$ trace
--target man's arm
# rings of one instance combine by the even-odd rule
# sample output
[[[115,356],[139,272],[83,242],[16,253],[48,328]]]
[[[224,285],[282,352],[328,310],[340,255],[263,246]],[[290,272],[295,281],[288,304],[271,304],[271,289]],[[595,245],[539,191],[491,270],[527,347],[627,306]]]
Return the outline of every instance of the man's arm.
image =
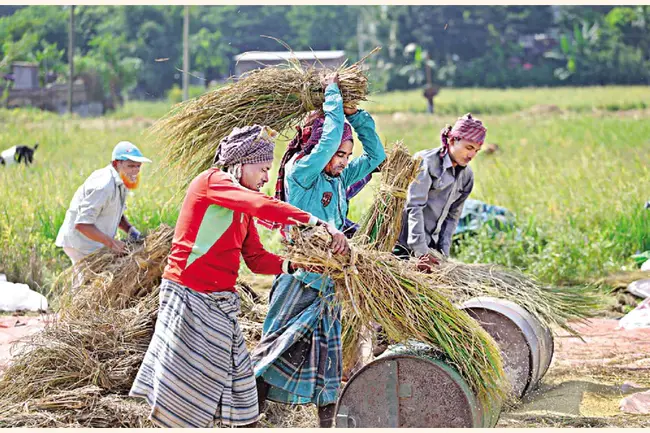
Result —
[[[462,194],[452,205],[441,227],[438,243],[438,249],[448,257],[450,249],[452,237],[455,232],[459,219],[462,213],[463,207],[466,200],[470,194],[473,188],[474,182],[473,173],[465,185],[464,185]]]
[[[242,255],[247,266],[252,272],[258,274],[275,275],[283,273],[288,273],[288,264],[279,256],[265,250],[259,237],[253,218],[250,218],[246,237],[243,242],[242,247]]]
[[[122,216],[119,223],[119,228],[123,231],[128,234],[130,229],[133,227],[131,223],[128,220],[125,215],[122,215]]]
[[[345,118],[343,108],[343,100],[336,82],[328,85],[325,91],[325,101],[323,105],[323,109],[325,116],[321,138],[311,153],[295,161],[287,176],[292,178],[302,187],[306,189],[311,187],[339,148],[343,134]]]
[[[88,189],[85,194],[78,207],[75,222],[75,229],[91,240],[97,242],[101,243],[115,252],[124,252],[126,247],[124,243],[109,236],[99,230],[95,224],[101,212],[103,207],[108,199],[107,185],[103,187]]]
[[[85,236],[93,241],[101,243],[107,247],[115,252],[121,253],[125,251],[125,245],[122,241],[112,238],[108,236],[102,232],[93,224],[75,223],[75,229],[82,233]]]
[[[427,158],[423,158],[417,177],[410,185],[408,190],[406,206],[407,214],[407,220],[406,222],[408,229],[407,245],[414,253],[417,257],[427,254],[430,235],[426,233],[425,228],[423,210],[427,203],[429,191],[432,185],[432,179],[429,170]]]
[[[319,221],[316,217],[289,204],[275,199],[261,192],[251,190],[235,184],[230,178],[224,177],[222,173],[214,172],[208,179],[207,197],[212,203],[238,212],[245,213],[253,217],[288,225],[299,223],[314,225]]]
[[[361,156],[353,159],[341,175],[344,185],[348,186],[362,179],[369,174],[386,159],[386,154],[380,139],[376,132],[375,123],[370,114],[361,109],[347,118],[357,134],[363,146],[363,152]]]

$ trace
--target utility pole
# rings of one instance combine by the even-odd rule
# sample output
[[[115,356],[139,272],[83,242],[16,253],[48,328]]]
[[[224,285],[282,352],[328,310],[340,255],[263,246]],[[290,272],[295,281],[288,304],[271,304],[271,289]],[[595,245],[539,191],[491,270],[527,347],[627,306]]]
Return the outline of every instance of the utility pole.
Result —
[[[183,100],[188,100],[189,98],[189,32],[189,7],[187,4],[184,8],[184,16],[183,39],[183,80],[182,84],[183,90]]]
[[[74,11],[75,5],[70,6],[69,25],[69,41],[68,52],[69,72],[69,76],[68,103],[68,112],[72,114],[73,98],[74,67],[74,50],[75,46],[74,35]]]

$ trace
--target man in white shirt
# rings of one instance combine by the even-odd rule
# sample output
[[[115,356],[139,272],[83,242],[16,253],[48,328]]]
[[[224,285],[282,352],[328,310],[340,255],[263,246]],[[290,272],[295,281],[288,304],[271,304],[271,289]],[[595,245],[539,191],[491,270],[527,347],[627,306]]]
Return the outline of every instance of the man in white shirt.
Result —
[[[63,249],[74,264],[87,255],[105,246],[118,253],[125,252],[125,243],[115,238],[118,227],[128,234],[130,239],[137,240],[141,239],[141,234],[128,220],[125,215],[127,190],[137,188],[139,181],[139,174],[142,163],[151,161],[143,156],[139,149],[129,141],[122,141],[116,145],[113,151],[111,164],[101,169],[94,171],[76,191],[59,232],[55,244]]]

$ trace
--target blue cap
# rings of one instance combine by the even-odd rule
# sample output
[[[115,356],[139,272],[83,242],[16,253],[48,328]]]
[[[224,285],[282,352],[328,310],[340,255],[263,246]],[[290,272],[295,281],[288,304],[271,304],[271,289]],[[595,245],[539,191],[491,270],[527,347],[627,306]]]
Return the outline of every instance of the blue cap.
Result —
[[[143,156],[141,152],[135,145],[130,142],[126,141],[122,141],[117,144],[113,150],[112,155],[112,160],[129,160],[142,163],[147,162],[151,163],[151,160]]]

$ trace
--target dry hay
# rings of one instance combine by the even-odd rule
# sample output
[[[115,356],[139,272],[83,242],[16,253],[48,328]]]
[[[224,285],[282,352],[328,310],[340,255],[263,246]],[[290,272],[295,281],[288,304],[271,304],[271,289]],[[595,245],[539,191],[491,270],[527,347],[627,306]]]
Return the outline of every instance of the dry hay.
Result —
[[[272,402],[267,402],[267,406],[264,412],[264,417],[259,421],[259,426],[265,428],[314,428],[319,426],[318,420],[317,409],[314,405],[289,405]]]
[[[407,196],[407,190],[410,184],[415,180],[420,169],[421,158],[413,158],[402,142],[398,141],[394,145],[381,169],[381,184],[373,204],[361,219],[359,229],[354,237],[356,245],[366,245],[376,251],[388,252],[392,251],[398,240],[402,225],[403,211]]]
[[[419,341],[438,348],[468,382],[482,403],[492,403],[502,400],[507,391],[501,356],[498,347],[492,338],[466,313],[455,308],[448,300],[449,294],[430,284],[423,273],[418,272],[413,262],[402,261],[389,253],[378,252],[351,244],[351,254],[334,256],[328,248],[331,238],[323,227],[303,230],[293,227],[291,231],[291,243],[286,246],[290,260],[309,266],[323,267],[337,285],[337,296],[343,305],[348,304],[363,324],[374,322],[382,326],[386,338],[398,342]],[[351,347],[357,347],[357,340],[350,338]]]
[[[459,303],[475,297],[486,296],[511,300],[535,316],[550,328],[557,326],[577,335],[575,331],[568,325],[567,321],[592,317],[605,308],[605,300],[589,287],[579,288],[556,288],[544,285],[533,278],[517,271],[490,264],[467,264],[438,256],[440,262],[427,277],[431,285],[452,294],[454,300]]]
[[[234,82],[196,98],[177,105],[164,117],[152,126],[152,132],[159,134],[163,141],[167,143],[165,147],[164,168],[177,167],[188,181],[211,166],[220,140],[230,134],[233,128],[256,124],[264,125],[281,132],[298,122],[305,114],[321,106],[324,101],[324,94],[319,76],[332,70],[305,69],[298,60],[293,59],[282,65],[265,67],[248,73]],[[364,59],[350,66],[342,65],[338,69],[341,93],[346,104],[355,104],[366,99],[368,91],[368,80],[363,67]],[[377,52],[377,48],[368,55]]]
[[[595,281],[595,284],[607,286],[613,289],[625,289],[630,284],[635,281],[645,279],[650,279],[650,271],[635,270],[624,272],[616,273],[601,279]]]
[[[549,414],[502,414],[496,428],[526,428],[530,427],[565,428],[616,428],[627,427],[646,428],[650,427],[650,417],[641,415],[641,416],[620,415],[608,417],[596,417],[572,416]]]
[[[263,323],[268,311],[268,303],[259,295],[253,290],[247,282],[239,280],[237,284],[237,292],[239,293],[241,304],[241,312],[238,321],[243,333],[247,348],[250,352],[261,340],[262,334]]]
[[[13,403],[46,397],[53,392],[73,390],[90,385],[97,386],[104,390],[115,393],[128,393],[152,337],[157,315],[158,299],[157,294],[151,294],[130,309],[93,311],[84,316],[68,320],[58,320],[49,325],[41,332],[30,337],[16,355],[0,380],[0,401]]]
[[[169,252],[171,247],[174,229],[166,225],[162,225],[147,236],[142,244],[130,245],[128,253],[124,255],[115,253],[107,248],[103,248],[79,261],[76,265],[69,268],[57,279],[55,290],[61,294],[62,314],[72,316],[83,314],[89,309],[108,308],[122,309],[131,306],[141,298],[148,295],[159,286]]]
[[[4,406],[0,409],[0,428],[13,427],[46,428],[69,427],[86,427],[109,428],[125,427],[130,428],[148,428],[156,426],[147,419],[151,409],[146,403],[113,394],[107,394],[98,387],[91,385],[69,391],[63,391],[38,399],[32,399],[21,403]]]

